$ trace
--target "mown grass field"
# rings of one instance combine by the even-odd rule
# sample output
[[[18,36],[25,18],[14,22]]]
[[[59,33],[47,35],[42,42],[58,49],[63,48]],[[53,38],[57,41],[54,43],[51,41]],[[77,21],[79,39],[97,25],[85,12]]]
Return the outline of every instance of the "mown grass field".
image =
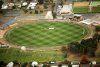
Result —
[[[9,31],[7,33],[5,37],[7,41],[15,45],[28,46],[38,47],[42,47],[46,46],[44,47],[57,46],[66,45],[70,43],[70,42],[77,41],[78,41],[84,37],[87,33],[87,28],[85,28],[79,25],[65,22],[41,22],[39,23],[24,25],[20,27],[16,27]],[[55,28],[53,29],[48,29],[50,28]]]

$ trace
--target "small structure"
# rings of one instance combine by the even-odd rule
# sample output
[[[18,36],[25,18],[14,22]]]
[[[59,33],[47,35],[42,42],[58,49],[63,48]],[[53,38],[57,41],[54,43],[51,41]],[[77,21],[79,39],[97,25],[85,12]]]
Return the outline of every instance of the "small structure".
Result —
[[[21,50],[26,51],[26,47],[24,45],[23,47],[22,45]]]
[[[8,5],[11,7],[15,6],[14,5],[14,3],[9,3]]]
[[[68,19],[69,15],[73,14],[72,4],[67,4],[69,5],[63,5],[62,9],[61,7],[60,13],[62,17],[62,19]]]
[[[52,11],[48,11],[45,17],[45,19],[53,19],[53,16]]]
[[[79,67],[80,63],[81,62],[76,61],[72,61],[71,63],[72,67]]]
[[[9,62],[11,63],[8,63],[6,67],[13,67],[14,63],[13,62]]]
[[[70,5],[63,5],[63,6],[60,12],[62,14],[67,14],[72,13],[73,9],[72,8],[72,4],[68,4]]]
[[[48,28],[52,30],[53,28],[54,30],[54,27],[50,27],[52,28]]]
[[[12,7],[16,4],[12,3],[7,3],[9,4],[3,4],[1,9],[12,9]]]
[[[27,6],[29,4],[27,2],[23,2],[22,5],[23,6]]]
[[[92,61],[92,64],[95,65],[96,63],[96,61]]]
[[[38,62],[34,61],[33,61],[31,65],[33,66],[33,67],[38,65]]]

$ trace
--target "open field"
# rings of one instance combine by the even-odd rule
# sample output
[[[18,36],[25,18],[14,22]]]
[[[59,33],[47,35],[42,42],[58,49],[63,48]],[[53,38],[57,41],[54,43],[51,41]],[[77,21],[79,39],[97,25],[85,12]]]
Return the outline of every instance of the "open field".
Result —
[[[40,22],[42,23],[37,23],[24,25],[20,27],[16,27],[9,31],[7,33],[5,37],[7,41],[15,45],[26,46],[40,47],[44,47],[45,45],[45,47],[56,46],[66,45],[71,42],[76,41],[78,41],[84,37],[87,33],[87,28],[85,28],[79,25],[71,23],[62,22],[58,23],[60,22]]]
[[[100,8],[99,4],[100,6],[100,1],[94,1],[90,3],[90,4],[92,7],[92,8],[91,12],[89,11],[89,2],[74,2],[73,7],[73,11],[74,13],[100,13]]]
[[[88,13],[88,12],[89,8],[88,10],[89,2],[74,2],[73,7],[73,12],[76,13]]]
[[[94,1],[90,3],[90,5],[95,6],[99,5],[98,6],[100,5],[100,1]]]
[[[61,52],[55,51],[25,51],[27,52],[22,51],[19,49],[12,48],[8,49],[6,49],[2,48],[4,49],[0,48],[0,59],[1,61],[10,62],[16,60],[20,62],[27,62],[36,61],[40,62],[53,61],[63,61],[64,59],[62,56]]]
[[[83,6],[81,7],[73,7],[73,12],[76,13],[88,13],[89,10],[87,6]]]

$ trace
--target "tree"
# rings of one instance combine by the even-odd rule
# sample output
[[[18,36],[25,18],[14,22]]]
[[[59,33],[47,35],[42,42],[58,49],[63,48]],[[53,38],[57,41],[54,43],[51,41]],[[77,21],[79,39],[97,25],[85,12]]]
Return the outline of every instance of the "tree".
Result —
[[[62,53],[65,53],[67,51],[67,47],[66,46],[62,46],[61,49]]]
[[[4,2],[1,0],[0,3],[0,9],[1,9]]]
[[[100,34],[96,33],[93,35],[93,39],[98,43],[100,40]]]
[[[26,63],[23,63],[21,67],[29,67],[29,63],[28,62],[24,62]]]
[[[38,0],[39,5],[40,4],[43,4],[44,2],[44,0]]]
[[[82,64],[86,64],[90,63],[90,62],[87,55],[82,55],[80,62]]]
[[[81,43],[77,42],[74,42],[70,43],[68,47],[70,52],[77,54],[83,54],[87,55],[91,57],[95,57],[95,53],[97,49],[99,41],[100,41],[100,34],[99,33],[95,33],[92,37],[93,38],[83,39],[79,42]]]
[[[70,52],[74,53],[78,53],[76,54],[81,53],[82,49],[82,48],[79,42],[74,42],[70,43],[68,47]]]
[[[98,32],[100,31],[100,26],[95,26],[95,31]]]
[[[66,58],[67,58],[67,47],[66,46],[62,46],[61,49],[62,54],[63,52],[63,57]]]
[[[6,67],[7,63],[3,62],[5,61],[0,61],[0,67]]]
[[[4,2],[1,0],[0,3],[0,12],[2,15],[2,10],[1,9]]]
[[[95,52],[97,48],[97,44],[96,40],[95,40],[92,38],[87,38],[89,39],[85,39],[81,41],[81,45],[83,46],[84,50],[84,54],[87,54],[91,56],[91,57],[95,56]]]
[[[16,60],[12,62],[15,64],[12,66],[16,67],[20,67],[21,66],[19,62]]]
[[[88,48],[88,53],[86,54],[90,57],[95,57],[95,49],[94,48],[90,48],[89,50]]]
[[[100,55],[100,46],[98,50],[97,49],[95,53],[96,57],[98,57],[99,59]]]

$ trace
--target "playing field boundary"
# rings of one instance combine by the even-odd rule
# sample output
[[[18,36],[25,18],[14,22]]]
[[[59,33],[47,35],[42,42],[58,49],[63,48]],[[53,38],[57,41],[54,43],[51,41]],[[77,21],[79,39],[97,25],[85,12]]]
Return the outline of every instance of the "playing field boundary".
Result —
[[[90,36],[90,32],[87,32],[87,35],[83,36],[82,40],[83,39],[85,38],[88,37],[86,38],[90,37],[89,34]],[[11,44],[13,43],[9,43],[7,40],[8,43],[12,45],[13,46],[21,48],[20,47],[22,46],[16,45]],[[22,24],[21,27],[23,24],[21,23],[25,23],[27,21],[20,23],[18,24]],[[83,26],[82,24],[78,24],[80,26],[84,27]],[[4,36],[5,37],[7,32],[6,32]],[[77,23],[71,23],[73,24],[77,24]],[[51,51],[52,47],[54,49],[52,46],[50,49]],[[18,25],[16,26],[14,27],[18,27]],[[55,48],[57,48],[61,46],[59,46]],[[67,23],[65,20],[64,23],[66,22]],[[28,23],[28,24],[32,24],[30,23]],[[53,22],[55,21],[50,21]],[[70,23],[72,22],[67,22]],[[39,20],[38,22],[40,22]],[[50,22],[49,20],[48,22]],[[42,21],[41,23],[43,23]],[[42,49],[41,47],[40,49]],[[18,22],[17,21],[17,23],[18,23]],[[34,23],[35,23],[35,22],[34,21]],[[36,21],[36,23],[37,23],[37,22]],[[57,23],[57,22],[56,21],[56,23]],[[58,21],[58,23],[59,23],[59,22]],[[88,31],[88,28],[87,29]],[[8,29],[8,31],[9,31],[9,30]],[[79,41],[80,41],[80,40],[79,39]],[[45,48],[45,47],[44,46],[44,48]],[[36,49],[37,49],[37,48],[36,47]],[[26,23],[26,24],[27,24],[27,23]],[[20,25],[19,25],[19,26],[20,26]]]

